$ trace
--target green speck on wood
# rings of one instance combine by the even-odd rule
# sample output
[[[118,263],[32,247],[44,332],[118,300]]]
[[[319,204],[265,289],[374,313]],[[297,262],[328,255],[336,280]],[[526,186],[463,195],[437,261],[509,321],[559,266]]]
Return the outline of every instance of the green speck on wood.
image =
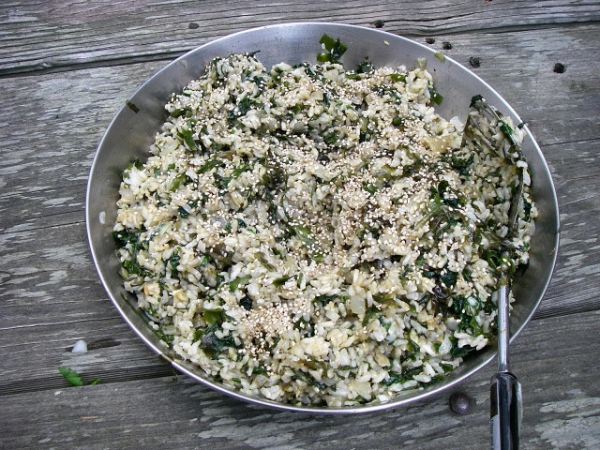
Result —
[[[73,370],[69,368],[61,366],[57,368],[59,371],[63,376],[71,385],[76,386],[83,386],[83,382],[79,374]]]

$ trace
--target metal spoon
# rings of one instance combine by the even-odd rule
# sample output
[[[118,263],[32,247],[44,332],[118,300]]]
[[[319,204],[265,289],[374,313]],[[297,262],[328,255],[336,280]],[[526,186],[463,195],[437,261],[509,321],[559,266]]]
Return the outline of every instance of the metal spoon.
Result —
[[[516,227],[520,201],[523,189],[523,167],[518,167],[519,181],[512,198],[509,213],[508,232],[501,246],[499,287],[495,294],[498,308],[497,331],[498,346],[497,371],[491,380],[490,398],[491,402],[490,416],[491,444],[492,450],[517,450],[519,446],[519,432],[522,415],[522,399],[521,386],[515,375],[511,373],[509,363],[509,303],[510,287],[514,266],[510,258],[511,240]],[[486,148],[497,153],[501,153],[514,164],[523,159],[520,147],[514,138],[513,131],[495,110],[485,102],[481,96],[474,96],[471,105],[478,112],[470,114],[465,125],[463,141],[481,149]],[[491,131],[501,132],[511,145],[506,151],[498,147],[491,135]]]

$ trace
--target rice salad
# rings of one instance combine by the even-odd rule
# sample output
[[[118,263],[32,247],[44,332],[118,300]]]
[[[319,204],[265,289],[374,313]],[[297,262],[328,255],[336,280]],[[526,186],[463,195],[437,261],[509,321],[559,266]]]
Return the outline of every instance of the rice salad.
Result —
[[[236,54],[211,61],[204,74],[172,97],[166,108],[168,115],[145,163],[135,161],[124,171],[114,232],[125,288],[133,294],[152,328],[178,356],[202,368],[209,378],[244,394],[290,404],[335,407],[388,402],[404,390],[421,388],[440,380],[460,364],[466,354],[483,348],[495,339],[499,247],[507,232],[508,212],[520,169],[526,178],[516,232],[512,238],[511,266],[526,265],[536,209],[531,197],[526,164],[514,165],[499,155],[462,145],[462,123],[456,119],[446,120],[435,113],[434,106],[442,101],[422,60],[411,71],[404,66],[374,68],[367,60],[350,72],[336,61],[292,66],[282,62],[267,70],[253,54]],[[512,128],[515,137],[522,140],[521,129]]]

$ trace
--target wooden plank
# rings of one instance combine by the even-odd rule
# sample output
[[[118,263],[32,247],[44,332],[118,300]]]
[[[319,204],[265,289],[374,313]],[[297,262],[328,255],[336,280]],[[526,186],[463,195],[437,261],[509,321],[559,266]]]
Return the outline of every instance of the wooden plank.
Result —
[[[543,7],[531,2],[449,2],[438,0],[427,2],[412,0],[407,2],[385,1],[365,2],[358,0],[343,2],[294,1],[284,0],[276,2],[246,0],[226,3],[213,0],[200,2],[188,0],[179,2],[146,0],[81,2],[76,0],[39,2],[14,0],[0,4],[0,76],[35,71],[64,70],[77,66],[114,64],[129,61],[144,61],[160,59],[170,59],[212,39],[249,28],[293,21],[332,21],[372,27],[377,21],[388,31],[409,36],[435,36],[478,31],[500,31],[526,27],[530,29],[569,23],[597,22],[600,17],[599,1],[595,0],[562,2],[546,2]]]
[[[466,450],[488,448],[489,380],[495,369],[491,364],[452,391],[405,407],[358,416],[320,416],[277,411],[240,402],[215,392],[184,377],[100,384],[93,386],[54,389],[41,392],[0,396],[0,428],[11,433],[0,433],[0,448],[54,448],[58,449],[143,448],[291,449],[378,449],[417,448],[421,449],[458,448]],[[527,328],[512,347],[513,368],[522,383],[524,392],[524,418],[521,436],[522,447],[530,450],[597,448],[600,444],[600,386],[596,381],[600,364],[595,356],[600,350],[600,314],[595,312],[537,321]],[[464,390],[475,402],[472,412],[463,416],[453,413],[448,406],[449,394]]]

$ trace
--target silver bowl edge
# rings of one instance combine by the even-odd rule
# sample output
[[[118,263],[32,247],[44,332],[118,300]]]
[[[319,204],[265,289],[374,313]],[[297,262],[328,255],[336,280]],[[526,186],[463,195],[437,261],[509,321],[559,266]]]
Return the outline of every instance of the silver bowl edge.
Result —
[[[314,62],[320,47],[319,40],[323,33],[342,40],[349,48],[342,60],[346,67],[352,67],[367,57],[377,66],[402,64],[412,68],[419,57],[427,58],[427,68],[433,75],[436,88],[445,98],[436,111],[446,118],[456,116],[465,119],[471,96],[479,94],[518,124],[522,122],[516,112],[493,88],[471,71],[447,56],[437,58],[433,49],[416,42],[384,31],[344,24],[305,22],[266,26],[239,32],[207,43],[174,60],[144,83],[128,100],[111,122],[99,145],[91,168],[86,195],[86,227],[92,257],[101,281],[114,305],[127,323],[152,350],[166,359],[178,370],[209,387],[240,400],[278,409],[310,413],[352,414],[383,410],[398,407],[429,398],[458,384],[488,364],[496,355],[495,347],[490,347],[470,357],[445,380],[420,390],[404,391],[391,402],[339,408],[298,406],[274,402],[261,398],[248,396],[224,386],[206,377],[201,370],[188,362],[180,360],[173,352],[163,346],[136,309],[134,299],[123,288],[111,233],[116,214],[116,203],[122,171],[134,158],[145,160],[155,134],[166,117],[164,106],[173,92],[177,92],[202,73],[206,64],[216,56],[225,57],[232,53],[260,51],[257,56],[268,67],[282,61],[290,63]],[[531,169],[536,203],[540,212],[532,242],[531,262],[525,274],[515,283],[514,292],[517,299],[511,318],[511,343],[523,329],[534,314],[548,287],[556,261],[559,242],[559,222],[558,203],[550,171],[541,150],[526,125],[527,136],[523,144],[523,150]]]

